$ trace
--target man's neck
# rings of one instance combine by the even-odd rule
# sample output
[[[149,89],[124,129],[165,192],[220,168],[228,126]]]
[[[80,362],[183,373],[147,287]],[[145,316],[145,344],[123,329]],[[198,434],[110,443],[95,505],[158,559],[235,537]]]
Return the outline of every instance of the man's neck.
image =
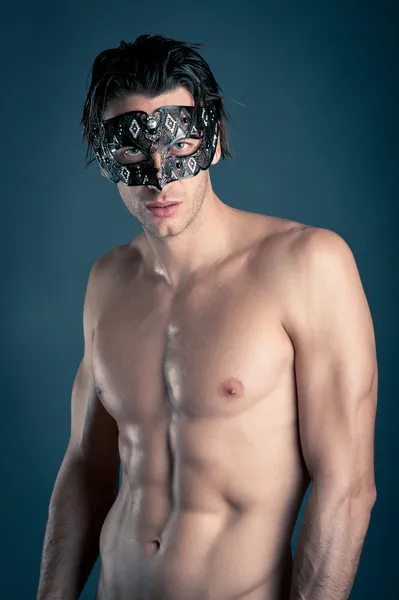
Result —
[[[223,261],[230,253],[233,247],[235,231],[233,226],[236,210],[223,203],[212,191],[212,197],[206,198],[200,210],[192,222],[178,235],[165,238],[158,238],[151,236],[146,230],[140,244],[143,254],[144,264],[147,271],[159,274],[170,285],[177,288],[181,286],[196,273]]]

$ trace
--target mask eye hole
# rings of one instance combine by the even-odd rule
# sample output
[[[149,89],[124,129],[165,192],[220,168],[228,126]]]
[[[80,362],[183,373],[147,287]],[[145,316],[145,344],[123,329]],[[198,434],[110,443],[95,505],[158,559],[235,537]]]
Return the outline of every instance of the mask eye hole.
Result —
[[[112,150],[112,154],[119,164],[126,165],[139,163],[147,160],[148,158],[140,149],[133,146],[127,146]],[[195,153],[199,148],[201,141],[201,137],[190,137],[175,141],[169,150],[168,156],[188,156]]]
[[[133,147],[122,147],[112,152],[115,159],[121,164],[134,164],[141,161],[145,160],[145,156],[141,150],[137,148]]]
[[[176,141],[170,149],[168,154],[172,156],[187,156],[192,154],[197,151],[201,142],[201,138],[189,137],[191,138],[186,138]]]

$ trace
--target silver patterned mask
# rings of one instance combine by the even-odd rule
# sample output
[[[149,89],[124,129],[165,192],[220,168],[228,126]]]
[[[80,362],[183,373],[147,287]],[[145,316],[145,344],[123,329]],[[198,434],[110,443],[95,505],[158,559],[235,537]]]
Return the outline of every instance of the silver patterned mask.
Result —
[[[195,176],[202,170],[208,169],[215,154],[218,136],[217,129],[218,116],[216,105],[212,104],[205,108],[201,108],[198,116],[193,106],[163,106],[156,109],[150,114],[143,111],[131,111],[93,125],[93,148],[97,159],[106,176],[115,183],[120,182],[127,186],[153,185],[161,190],[172,181]],[[155,165],[152,155],[155,151],[160,153],[162,160],[159,169]]]

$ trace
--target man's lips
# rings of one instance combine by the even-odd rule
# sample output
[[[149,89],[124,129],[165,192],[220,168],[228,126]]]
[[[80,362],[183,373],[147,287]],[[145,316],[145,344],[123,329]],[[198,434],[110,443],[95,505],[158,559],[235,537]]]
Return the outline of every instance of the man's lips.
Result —
[[[146,205],[147,210],[152,213],[155,217],[159,218],[164,217],[170,217],[174,215],[178,209],[178,207],[181,202],[165,201],[161,202],[160,200],[156,202],[150,203]]]
[[[170,206],[176,204],[180,204],[180,202],[176,201],[159,201],[155,202],[146,204],[146,207],[165,207]]]

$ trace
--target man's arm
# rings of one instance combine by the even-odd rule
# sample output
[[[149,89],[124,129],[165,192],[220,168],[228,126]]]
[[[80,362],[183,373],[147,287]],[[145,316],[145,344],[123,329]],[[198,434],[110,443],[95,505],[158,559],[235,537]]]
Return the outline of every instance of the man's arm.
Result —
[[[73,384],[71,414],[71,433],[68,447],[57,477],[51,499],[43,549],[37,600],[77,600],[93,567],[99,553],[99,536],[103,522],[117,495],[119,482],[118,430],[114,420],[105,410],[96,393],[92,369],[92,344],[100,301],[107,293],[105,286],[100,285],[107,260],[103,258],[92,267],[88,283],[83,314],[85,350]]]
[[[371,316],[353,255],[348,245],[338,234],[324,229],[307,229],[297,241],[285,286],[287,306],[296,307],[286,317],[284,325],[294,344],[300,438],[303,454],[312,482],[312,488],[304,516],[294,563],[290,600],[346,600],[352,588],[376,495],[374,476],[374,432],[378,379],[374,334]]]

